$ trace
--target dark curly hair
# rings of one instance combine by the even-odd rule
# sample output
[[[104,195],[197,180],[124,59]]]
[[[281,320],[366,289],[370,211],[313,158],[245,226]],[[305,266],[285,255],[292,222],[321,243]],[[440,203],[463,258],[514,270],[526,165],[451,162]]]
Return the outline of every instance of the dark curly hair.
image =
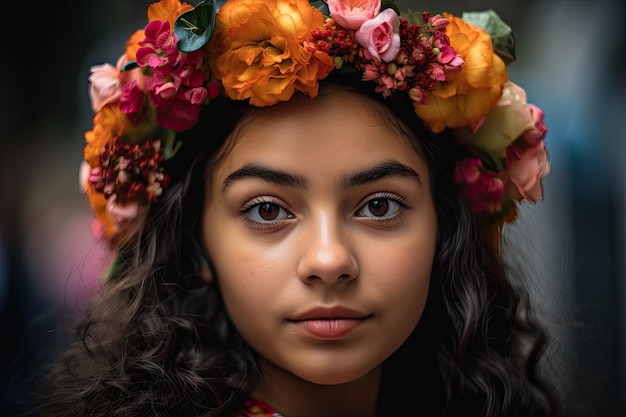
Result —
[[[206,173],[229,134],[250,109],[245,104],[224,100],[202,115],[200,123],[181,135],[185,145],[167,167],[173,179],[163,195],[149,210],[142,230],[119,247],[112,278],[105,283],[76,326],[76,334],[41,378],[40,400],[34,414],[49,416],[235,416],[260,379],[253,349],[242,340],[228,318],[217,286],[207,284],[201,277],[202,268],[210,268],[202,244],[200,221],[203,204]],[[394,127],[409,130],[420,139],[418,146],[429,162],[434,200],[438,218],[438,241],[428,300],[421,320],[405,344],[384,363],[377,415],[490,416],[556,416],[558,399],[536,370],[547,341],[543,329],[533,320],[526,290],[508,278],[501,251],[482,237],[480,225],[456,191],[451,179],[455,148],[452,142],[431,134],[413,114],[402,114],[410,105],[389,99],[385,103],[403,120]],[[378,110],[385,121],[386,110]]]

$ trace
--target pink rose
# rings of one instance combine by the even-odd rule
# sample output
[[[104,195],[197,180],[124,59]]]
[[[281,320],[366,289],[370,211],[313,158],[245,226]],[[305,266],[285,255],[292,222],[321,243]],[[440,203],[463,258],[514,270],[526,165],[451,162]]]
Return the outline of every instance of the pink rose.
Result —
[[[381,0],[328,0],[327,2],[331,16],[337,24],[347,29],[358,29],[365,22],[373,18],[379,13],[381,6]]]
[[[472,137],[472,144],[497,159],[505,157],[506,149],[527,132],[532,131],[529,135],[529,139],[535,139],[540,133],[543,114],[535,111],[535,106],[527,104],[525,89],[508,80],[504,85],[503,92],[496,106],[488,113],[483,122]]]
[[[507,185],[506,194],[509,198],[519,201],[528,201],[533,202],[543,198],[541,178],[550,172],[550,166],[548,157],[544,142],[540,140],[537,144],[524,146],[518,149],[512,147],[507,150],[507,158],[508,172],[510,179],[511,185]]]
[[[377,61],[391,62],[395,59],[400,49],[400,37],[399,32],[400,20],[396,12],[391,9],[386,9],[372,19],[362,24],[356,33],[356,40],[365,48],[364,53],[366,59],[373,59]]]
[[[136,68],[128,71],[121,71],[122,67],[128,62],[126,55],[122,55],[118,60],[115,68],[109,64],[105,64],[91,67],[91,73],[89,78],[90,84],[90,88],[89,93],[93,110],[96,112],[100,111],[104,105],[119,99],[122,93],[123,87],[128,83],[132,81],[137,81],[138,85],[143,86],[143,74],[140,69]]]
[[[121,94],[121,88],[119,78],[119,69],[107,63],[106,64],[91,67],[91,73],[89,77],[90,85],[89,94],[93,111],[96,112],[100,111],[105,105],[118,99]]]
[[[459,187],[459,191],[468,202],[473,213],[478,214],[484,214],[495,213],[501,210],[501,202],[504,191],[504,183],[502,179],[498,177],[498,173],[484,168],[482,161],[478,158],[468,158],[457,162],[453,175],[453,181]]]
[[[534,125],[523,134],[522,137],[529,145],[535,145],[544,139],[547,133],[547,128],[543,122],[544,114],[542,110],[538,107],[530,103],[529,109],[533,117]]]

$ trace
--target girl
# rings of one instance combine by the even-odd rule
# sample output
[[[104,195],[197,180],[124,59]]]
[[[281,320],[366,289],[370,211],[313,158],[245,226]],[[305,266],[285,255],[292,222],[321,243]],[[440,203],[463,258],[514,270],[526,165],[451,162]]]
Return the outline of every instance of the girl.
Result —
[[[94,129],[87,133],[82,183],[96,216],[94,230],[109,243],[115,257],[98,294],[78,324],[76,341],[61,353],[45,379],[40,411],[45,416],[372,416],[545,416],[557,414],[556,396],[537,368],[546,343],[544,332],[533,319],[524,288],[510,277],[502,256],[501,229],[515,217],[516,204],[541,198],[541,178],[549,169],[543,141],[546,132],[540,109],[526,103],[522,88],[508,81],[505,62],[483,28],[452,15],[406,15],[377,1],[329,1],[318,8],[302,0],[250,1],[230,0],[218,10],[211,0],[192,7],[176,0],[163,0],[148,7],[149,24],[132,37],[116,68],[107,65],[93,68],[91,97],[95,112]]]

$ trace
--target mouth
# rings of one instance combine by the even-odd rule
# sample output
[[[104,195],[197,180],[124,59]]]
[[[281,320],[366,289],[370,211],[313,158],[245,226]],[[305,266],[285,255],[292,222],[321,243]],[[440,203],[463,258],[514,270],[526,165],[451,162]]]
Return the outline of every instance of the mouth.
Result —
[[[332,308],[318,308],[312,309],[288,319],[288,322],[295,324],[299,330],[310,336],[320,339],[336,339],[345,336],[351,332],[365,321],[369,319],[372,315],[367,313],[363,313],[358,311],[340,307],[334,307]]]

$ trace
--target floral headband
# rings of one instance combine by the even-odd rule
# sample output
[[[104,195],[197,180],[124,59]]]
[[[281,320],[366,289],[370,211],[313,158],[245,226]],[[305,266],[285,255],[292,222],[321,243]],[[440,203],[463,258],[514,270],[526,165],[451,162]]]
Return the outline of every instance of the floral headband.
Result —
[[[459,17],[447,13],[437,14],[408,12],[400,13],[394,1],[368,0],[229,0],[218,10],[214,0],[200,1],[195,7],[177,0],[160,0],[148,6],[148,25],[131,36],[116,66],[108,64],[91,67],[90,94],[94,114],[94,128],[85,134],[84,162],[81,169],[81,185],[95,213],[93,229],[97,236],[108,239],[118,236],[139,218],[139,214],[160,197],[170,178],[163,166],[185,143],[176,134],[195,126],[202,108],[221,95],[234,100],[247,100],[251,106],[269,106],[289,100],[296,91],[314,98],[318,93],[318,83],[334,71],[358,71],[363,82],[374,83],[376,93],[386,98],[396,94],[408,94],[415,113],[433,133],[453,132],[452,138],[467,150],[467,155],[456,163],[453,180],[477,217],[496,227],[515,219],[518,203],[542,199],[541,178],[551,170],[543,140],[546,134],[542,110],[526,101],[526,92],[508,79],[506,65],[515,59],[513,32],[493,11],[466,13]]]

